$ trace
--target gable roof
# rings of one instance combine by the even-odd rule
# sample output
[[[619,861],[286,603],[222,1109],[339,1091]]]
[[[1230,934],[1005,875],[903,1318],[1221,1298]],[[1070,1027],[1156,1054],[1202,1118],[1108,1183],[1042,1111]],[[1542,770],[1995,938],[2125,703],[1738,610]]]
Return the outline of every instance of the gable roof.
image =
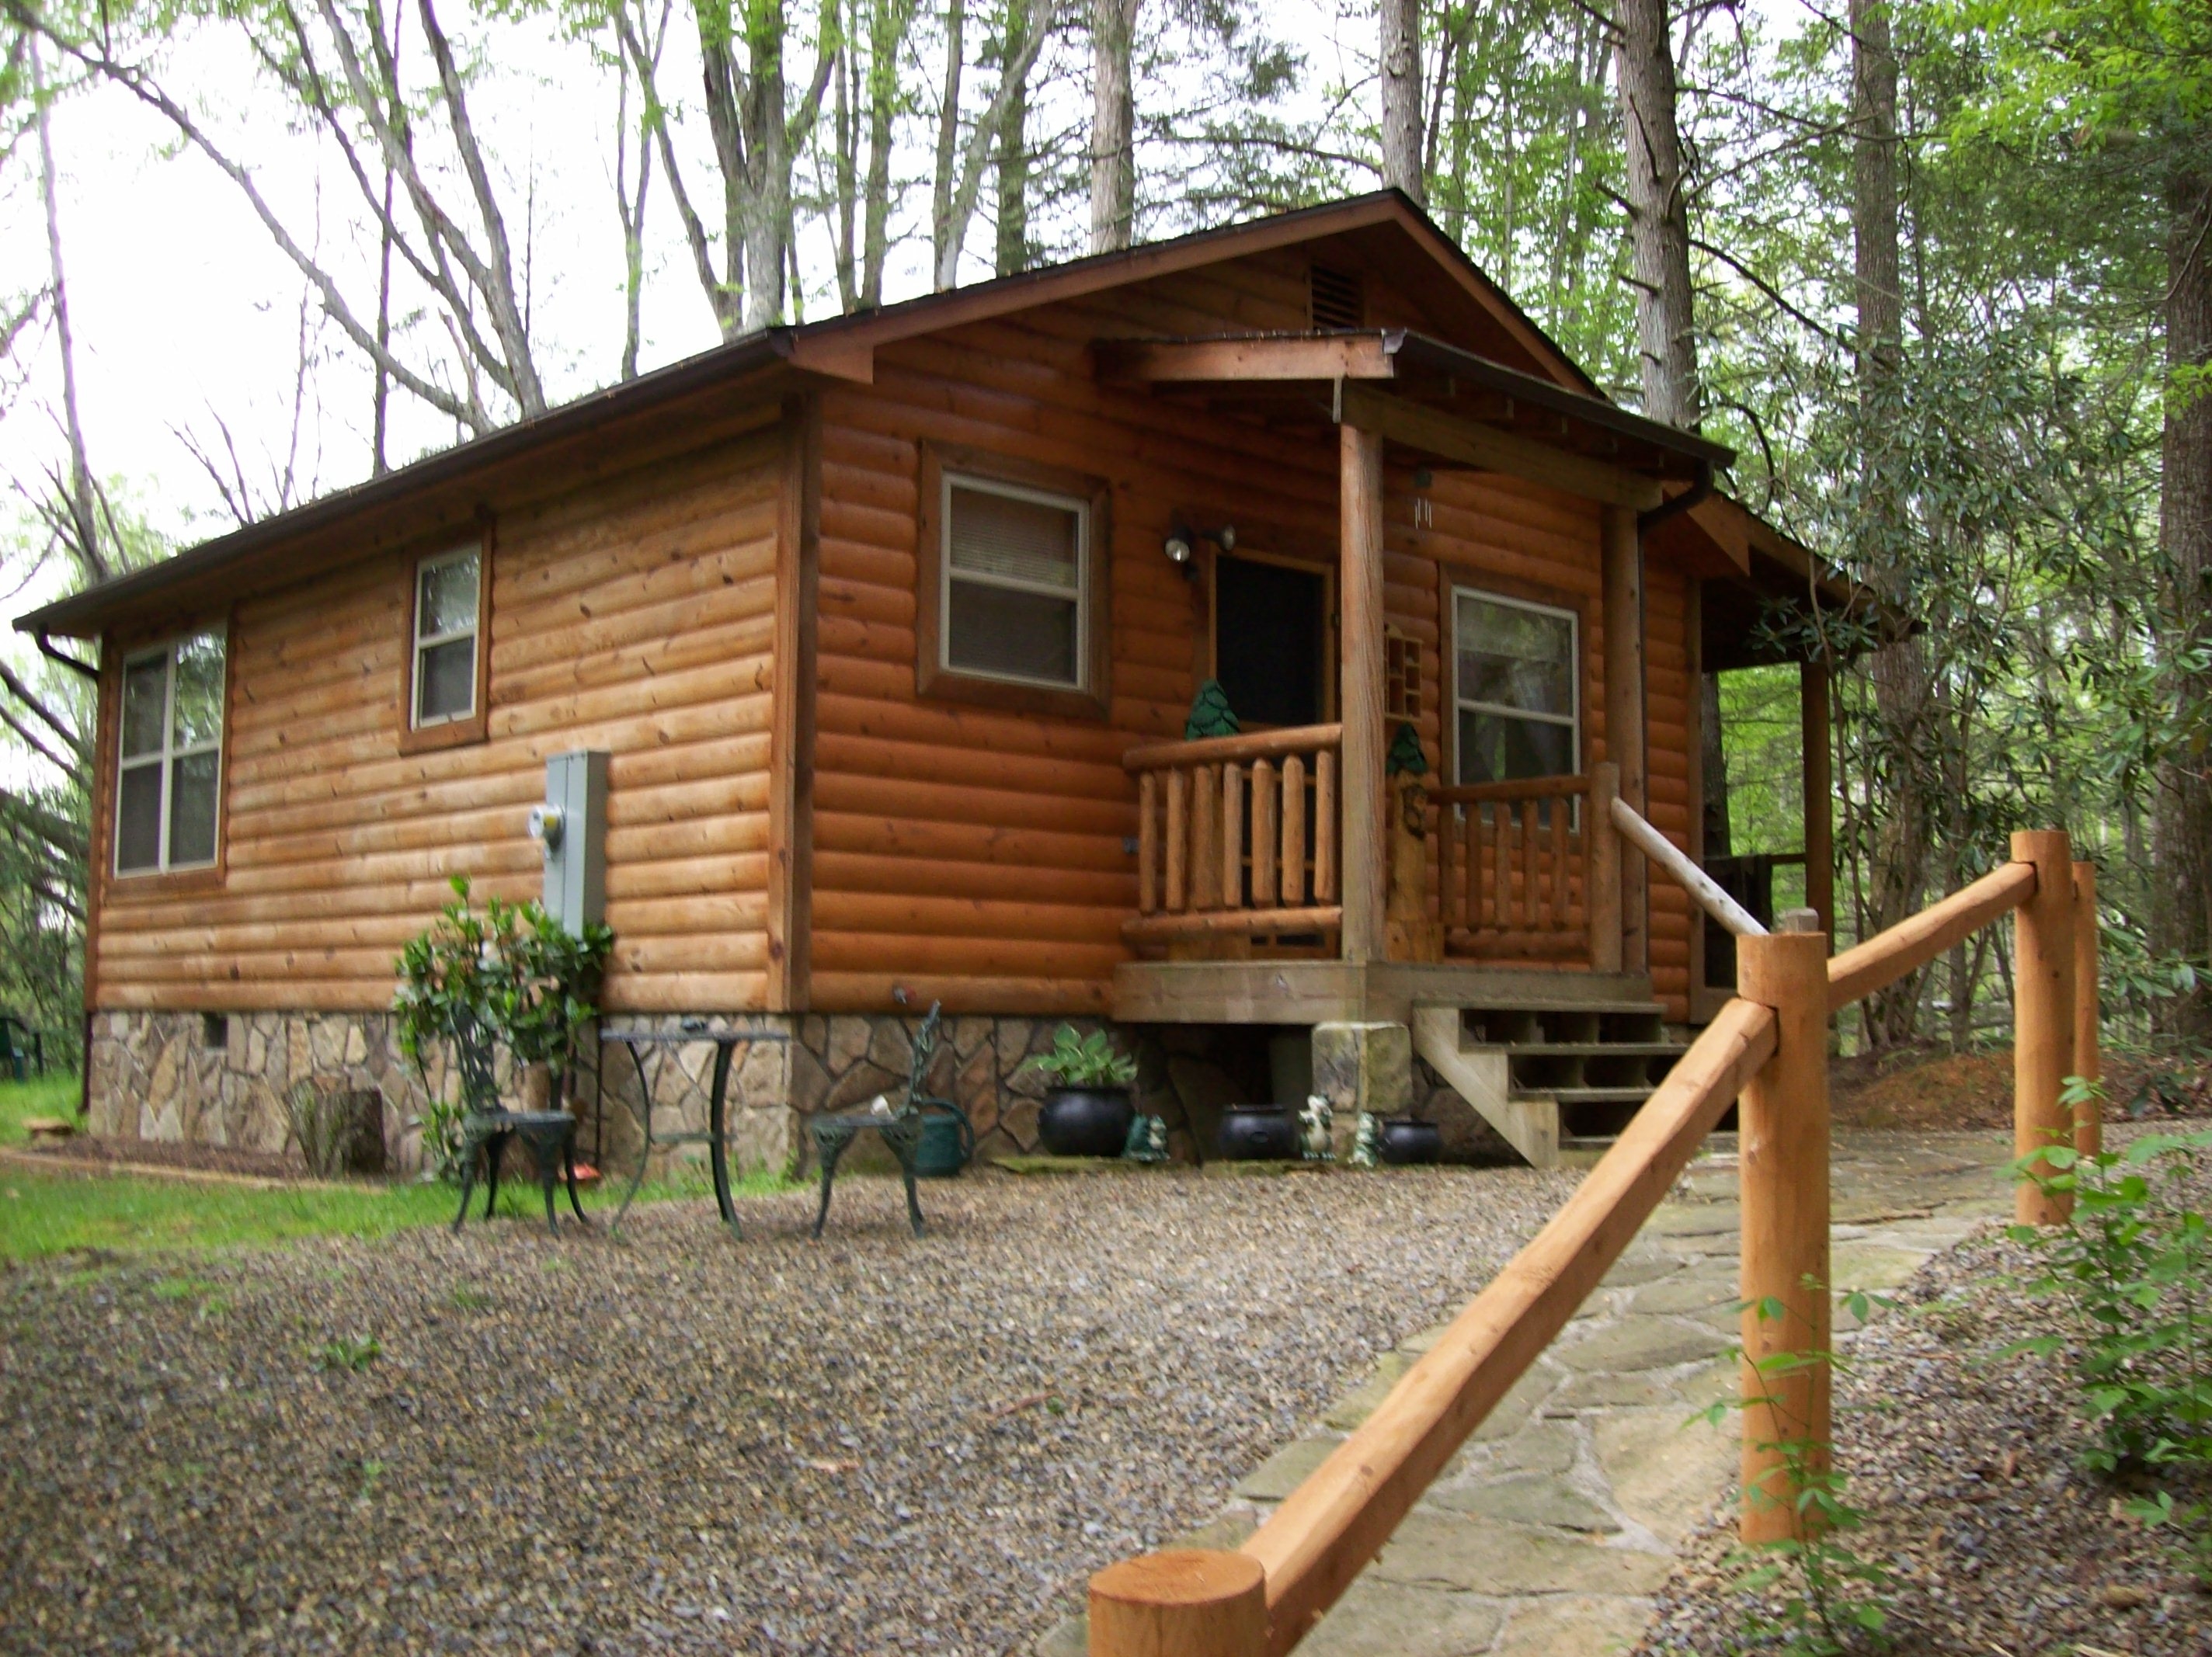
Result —
[[[89,638],[119,622],[195,613],[226,602],[260,575],[301,574],[288,557],[343,535],[346,562],[468,521],[486,494],[500,487],[526,487],[553,470],[571,479],[641,459],[672,430],[693,446],[729,421],[733,391],[759,400],[826,379],[869,382],[878,346],[1239,258],[1296,246],[1337,249],[1371,268],[1388,269],[1390,282],[1504,367],[1548,385],[1560,399],[1631,421],[1518,306],[1400,191],[1389,190],[928,294],[880,308],[748,335],[240,529],[17,618],[18,631]]]

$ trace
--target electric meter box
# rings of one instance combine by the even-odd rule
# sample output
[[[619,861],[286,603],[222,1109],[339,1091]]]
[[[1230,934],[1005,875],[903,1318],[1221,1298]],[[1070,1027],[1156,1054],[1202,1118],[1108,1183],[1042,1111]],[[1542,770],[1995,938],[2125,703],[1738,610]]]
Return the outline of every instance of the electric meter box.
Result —
[[[580,936],[584,926],[605,920],[605,843],[609,754],[599,750],[574,750],[548,756],[545,805],[532,810],[529,831],[541,844],[544,862],[543,904],[549,914],[572,935]]]

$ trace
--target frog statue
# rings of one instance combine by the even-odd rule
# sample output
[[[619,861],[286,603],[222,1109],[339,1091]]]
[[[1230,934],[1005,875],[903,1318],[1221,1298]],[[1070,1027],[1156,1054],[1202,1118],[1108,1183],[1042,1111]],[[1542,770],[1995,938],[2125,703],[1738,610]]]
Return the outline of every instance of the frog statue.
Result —
[[[1311,1094],[1299,1114],[1301,1153],[1304,1160],[1323,1162],[1331,1160],[1333,1152],[1332,1141],[1333,1108],[1326,1095]]]
[[[1363,1112],[1357,1118],[1355,1139],[1350,1160],[1353,1167],[1371,1169],[1378,1166],[1379,1119],[1374,1114]]]
[[[1139,1114],[1133,1118],[1122,1152],[1124,1159],[1142,1163],[1165,1162],[1169,1155],[1166,1122],[1163,1117]]]

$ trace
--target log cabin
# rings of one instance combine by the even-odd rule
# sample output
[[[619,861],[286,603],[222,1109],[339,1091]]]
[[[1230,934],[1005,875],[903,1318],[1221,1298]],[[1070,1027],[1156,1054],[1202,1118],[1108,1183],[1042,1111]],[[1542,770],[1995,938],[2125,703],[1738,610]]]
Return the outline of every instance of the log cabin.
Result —
[[[988,1155],[1029,1149],[1040,1084],[1025,1060],[1063,1020],[1115,1027],[1143,1059],[1144,1108],[1169,1116],[1179,1153],[1203,1155],[1220,1103],[1253,1096],[1437,1115],[1454,1142],[1547,1162],[1616,1131],[1717,998],[1701,915],[1613,826],[1615,796],[1694,861],[1701,858],[1701,675],[1784,657],[1776,613],[1853,598],[1808,552],[1714,488],[1727,449],[1618,407],[1407,199],[1389,191],[743,338],[230,534],[21,617],[16,626],[98,679],[99,715],[86,963],[87,1110],[98,1132],[281,1144],[284,1090],[317,1076],[381,1089],[395,1156],[427,1087],[398,1061],[386,1017],[397,954],[467,875],[480,893],[536,896],[544,860],[526,825],[555,755],[604,753],[604,916],[617,938],[603,998],[611,1022],[747,1018],[787,1035],[744,1062],[738,1149],[750,1162],[795,1161],[803,1118],[901,1081],[918,1015],[941,1001],[949,1021],[937,1083],[970,1111]],[[1805,661],[1807,895],[1829,911],[1826,668]],[[1236,716],[1237,735],[1189,737],[1194,700],[1211,680]]]

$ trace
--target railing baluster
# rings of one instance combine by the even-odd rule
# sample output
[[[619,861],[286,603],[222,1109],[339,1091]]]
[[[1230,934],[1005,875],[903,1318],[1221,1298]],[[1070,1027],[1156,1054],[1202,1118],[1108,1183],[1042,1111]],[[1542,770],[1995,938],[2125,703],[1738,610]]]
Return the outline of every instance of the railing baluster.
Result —
[[[1140,914],[1150,915],[1158,909],[1158,841],[1157,817],[1158,807],[1157,774],[1149,771],[1139,774],[1138,854],[1139,906]]]
[[[1552,826],[1552,865],[1548,921],[1552,931],[1564,930],[1569,912],[1568,871],[1569,862],[1568,819],[1571,814],[1571,800],[1563,797],[1549,802]]]
[[[1243,907],[1243,868],[1244,816],[1242,792],[1243,768],[1233,761],[1222,766],[1221,811],[1221,902],[1224,908],[1236,909]]]
[[[1219,798],[1214,766],[1197,767],[1193,777],[1193,908],[1206,911],[1218,907],[1219,895],[1219,828],[1218,818]]]
[[[1287,907],[1301,907],[1304,901],[1306,800],[1304,756],[1295,754],[1285,756],[1282,774],[1282,798],[1280,892],[1282,904]]]
[[[1188,810],[1189,776],[1187,771],[1177,767],[1167,772],[1166,857],[1166,907],[1170,913],[1182,913],[1188,908]]]
[[[1337,849],[1339,832],[1335,784],[1336,755],[1334,750],[1323,749],[1316,756],[1315,779],[1314,886],[1316,902],[1333,902],[1338,895]]]
[[[1520,812],[1523,869],[1521,912],[1523,928],[1534,932],[1537,923],[1539,840],[1537,822],[1538,802],[1533,798],[1522,800]]]
[[[1252,775],[1253,826],[1252,834],[1252,899],[1255,907],[1268,907],[1274,902],[1278,882],[1277,862],[1279,849],[1279,797],[1276,792],[1275,769],[1269,761],[1262,757],[1254,762]]]
[[[1437,809],[1437,898],[1439,920],[1448,934],[1454,924],[1453,890],[1454,847],[1453,842],[1454,813],[1451,804],[1439,802]]]
[[[1471,831],[1474,841],[1472,877],[1474,883],[1472,926],[1477,931],[1488,930],[1491,924],[1491,911],[1495,889],[1494,861],[1495,852],[1492,841],[1492,825],[1486,806],[1475,804],[1469,807]]]

